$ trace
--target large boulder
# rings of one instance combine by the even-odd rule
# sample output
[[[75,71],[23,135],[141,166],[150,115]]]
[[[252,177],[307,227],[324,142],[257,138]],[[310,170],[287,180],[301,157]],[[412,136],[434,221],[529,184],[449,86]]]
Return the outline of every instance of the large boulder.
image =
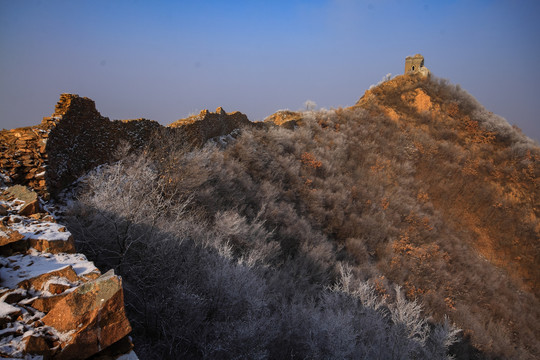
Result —
[[[83,359],[95,354],[123,338],[132,330],[125,313],[123,303],[123,294],[121,278],[115,275],[113,269],[95,280],[85,283],[63,297],[46,316],[42,318],[43,323],[54,328],[60,332],[71,332],[71,337],[61,344],[62,351],[57,355],[57,359]]]

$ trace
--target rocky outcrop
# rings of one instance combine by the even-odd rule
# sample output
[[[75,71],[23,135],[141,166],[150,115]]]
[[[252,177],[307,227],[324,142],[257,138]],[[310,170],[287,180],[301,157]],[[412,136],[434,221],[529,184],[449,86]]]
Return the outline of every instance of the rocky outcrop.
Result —
[[[303,116],[301,112],[296,112],[288,110],[280,110],[264,119],[264,122],[268,124],[274,124],[278,126],[281,126],[288,129],[294,129],[296,126],[301,125]]]
[[[144,119],[110,121],[96,110],[95,103],[91,99],[73,94],[62,94],[53,114],[49,117],[45,117],[40,125],[10,130],[0,131],[0,172],[7,176],[13,183],[31,187],[46,199],[57,194],[63,188],[94,167],[112,160],[119,145],[124,142],[136,149],[140,149],[147,145],[158,134],[157,130],[165,130],[166,133],[191,146],[201,146],[209,139],[228,134],[240,127],[254,125],[240,112],[227,113],[220,107],[215,114],[204,110],[199,115],[177,121],[165,128],[155,121]]]
[[[435,103],[422,87],[424,84],[428,84],[429,78],[413,73],[409,73],[411,74],[398,76],[366,91],[354,106],[363,108],[370,112],[373,116],[377,116],[382,113],[394,121],[398,121],[403,118],[414,117],[426,112],[430,112],[430,116],[439,115],[441,109],[439,105]]]
[[[130,324],[125,315],[123,304],[122,280],[111,270],[95,280],[84,283],[62,297],[48,313],[41,320],[45,326],[49,326],[63,333],[73,332],[69,340],[65,341],[57,359],[71,359],[80,358],[82,354],[95,354],[112,345],[126,336],[131,330]]]
[[[0,273],[0,357],[23,358],[34,355],[55,359],[85,359],[94,356],[101,359],[115,359],[121,355],[129,353],[132,359],[136,359],[128,335],[132,331],[124,310],[122,280],[111,270],[103,275],[84,255],[75,253],[72,235],[43,209],[30,215],[20,215],[27,201],[40,201],[35,193],[20,186],[1,190],[0,202],[6,209],[6,215],[1,218],[0,229]]]

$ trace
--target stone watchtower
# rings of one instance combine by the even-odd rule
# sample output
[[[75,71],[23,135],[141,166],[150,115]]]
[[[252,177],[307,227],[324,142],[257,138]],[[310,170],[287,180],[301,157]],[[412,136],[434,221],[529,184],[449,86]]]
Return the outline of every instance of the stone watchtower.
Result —
[[[424,76],[425,76],[429,75],[429,71],[424,65],[424,58],[421,54],[417,54],[415,55],[406,57],[405,66],[405,74],[410,74],[419,73]]]

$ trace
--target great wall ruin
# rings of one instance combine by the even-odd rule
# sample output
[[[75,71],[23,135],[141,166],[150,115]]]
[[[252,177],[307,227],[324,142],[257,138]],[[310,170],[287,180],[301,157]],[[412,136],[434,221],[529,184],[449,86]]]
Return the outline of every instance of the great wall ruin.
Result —
[[[213,113],[203,109],[200,114],[179,120],[166,127],[154,121],[145,119],[111,121],[99,113],[91,99],[72,94],[62,94],[53,114],[44,118],[40,125],[0,131],[0,357],[23,358],[38,356],[47,359],[83,359],[87,358],[137,360],[129,335],[131,328],[124,309],[122,279],[111,270],[103,274],[82,254],[77,254],[73,237],[66,228],[56,222],[47,202],[79,177],[95,167],[113,160],[115,152],[121,143],[127,143],[132,149],[143,149],[156,136],[168,135],[189,147],[202,145],[209,139],[226,135],[243,126],[256,126],[239,112],[227,113],[220,107]]]
[[[126,142],[135,149],[140,149],[148,143],[157,130],[163,129],[182,141],[194,146],[201,145],[211,138],[228,134],[239,127],[252,125],[245,115],[239,112],[227,113],[220,107],[215,114],[205,109],[199,114],[173,123],[166,128],[155,121],[144,119],[110,121],[96,110],[95,103],[91,99],[72,94],[62,94],[53,114],[49,117],[45,117],[40,125],[0,131],[0,169],[13,183],[27,186],[35,190],[46,199],[57,194],[60,190],[91,169],[112,159],[113,154],[121,142]]]

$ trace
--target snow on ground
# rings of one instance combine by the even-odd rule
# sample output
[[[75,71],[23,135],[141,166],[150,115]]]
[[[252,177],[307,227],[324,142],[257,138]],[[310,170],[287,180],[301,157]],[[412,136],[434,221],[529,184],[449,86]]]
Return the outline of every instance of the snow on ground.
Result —
[[[138,358],[135,353],[134,351],[130,351],[129,353],[122,355],[115,360],[138,360]]]
[[[10,315],[11,314],[16,313],[21,310],[18,308],[2,301],[0,303],[0,318],[4,318]]]
[[[84,275],[94,271],[98,271],[93,262],[89,261],[83,254],[69,254],[63,253],[55,254],[38,252],[34,249],[30,249],[28,254],[18,254],[7,257],[2,260],[4,266],[0,269],[0,285],[9,288],[16,288],[18,283],[24,280],[33,278],[42,274],[63,268],[70,264],[78,276]]]
[[[48,291],[50,284],[65,285],[65,289],[59,290],[64,293],[74,291],[80,283],[87,281],[88,278],[73,282],[63,277],[50,275],[44,278],[44,283],[39,286],[41,290],[17,288],[20,282],[71,266],[73,270],[79,277],[92,273],[101,274],[92,261],[88,261],[84,254],[70,253],[52,253],[39,251],[33,248],[28,249],[23,247],[24,254],[20,252],[9,256],[0,256],[0,320],[2,324],[0,328],[0,358],[36,360],[44,356],[25,354],[28,336],[43,337],[63,344],[67,344],[77,329],[62,333],[49,326],[44,326],[39,321],[46,315],[31,306],[37,298],[46,298],[58,294],[56,289],[54,294]],[[15,231],[21,234],[27,242],[29,247],[36,240],[41,240],[46,242],[63,241],[72,241],[72,236],[63,225],[57,223],[54,213],[61,210],[55,204],[40,202],[43,209],[40,213],[22,217],[19,212],[25,203],[17,199],[7,198],[0,199],[0,204],[7,208],[7,214],[0,217],[3,226],[11,231]],[[120,357],[123,360],[139,360],[133,351]],[[16,251],[16,247],[10,248],[6,243],[6,254]],[[5,231],[0,230],[0,237],[9,237]],[[7,188],[0,183],[0,194]],[[59,345],[50,350],[57,351]],[[42,248],[54,249],[54,246]]]
[[[38,239],[50,241],[68,241],[71,236],[71,233],[67,232],[65,226],[56,223],[48,222],[44,222],[32,219],[27,219],[27,218],[18,223],[11,224],[9,227],[13,230],[17,231],[27,239]]]

